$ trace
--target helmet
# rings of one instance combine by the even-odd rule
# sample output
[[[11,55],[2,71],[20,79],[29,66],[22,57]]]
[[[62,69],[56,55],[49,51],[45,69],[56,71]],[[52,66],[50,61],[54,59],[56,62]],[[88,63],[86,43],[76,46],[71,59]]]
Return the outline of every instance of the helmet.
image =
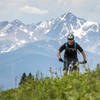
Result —
[[[74,39],[74,35],[71,33],[70,32],[67,36],[67,39]]]

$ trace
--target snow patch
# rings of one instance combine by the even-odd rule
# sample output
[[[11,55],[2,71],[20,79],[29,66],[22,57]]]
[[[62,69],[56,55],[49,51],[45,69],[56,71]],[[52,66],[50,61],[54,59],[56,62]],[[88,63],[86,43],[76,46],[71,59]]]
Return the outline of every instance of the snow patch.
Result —
[[[1,55],[3,53],[6,53],[12,51],[16,46],[17,45],[12,45],[11,47],[6,50],[1,51]]]
[[[44,28],[48,27],[47,26],[47,22],[45,21],[43,21],[40,25],[39,27]]]
[[[81,25],[79,21],[77,20],[79,25],[82,26],[78,29],[74,29],[72,25],[71,24],[71,28],[75,36],[80,38],[80,39],[88,33],[89,31],[93,31],[93,29],[91,30],[91,28],[88,28],[87,31],[82,30],[86,27],[86,28],[91,26],[92,25],[97,25],[95,26],[99,27],[97,23],[96,22],[92,22],[88,21],[82,25]],[[99,28],[97,28],[96,31],[97,33],[99,30]]]
[[[31,32],[29,34],[31,38],[33,36],[33,32]]]
[[[78,23],[80,27],[81,25],[80,20],[77,19],[77,25]]]
[[[64,15],[60,17],[61,22],[62,21],[66,21],[66,17],[65,19],[66,15],[66,12]]]
[[[19,46],[20,46],[26,43],[28,41],[22,40],[21,40],[16,44]]]
[[[0,37],[5,37],[7,35],[5,34],[2,32],[1,31]]]
[[[20,30],[26,32],[24,33],[28,33],[28,30],[22,26],[20,26]]]
[[[47,24],[51,25],[52,23],[52,21],[48,21],[50,22]]]
[[[35,38],[34,36],[34,40],[37,40],[36,36]]]
[[[95,22],[87,21],[88,22],[84,23],[84,26],[88,26],[86,27],[93,25],[93,24],[97,26],[99,25]]]
[[[45,34],[47,34],[50,30],[51,29],[47,29],[44,33]]]
[[[23,29],[24,32],[27,33],[28,33],[28,30],[27,29]]]
[[[6,25],[3,29],[0,30],[2,32],[4,32],[12,26],[12,24],[10,24]]]

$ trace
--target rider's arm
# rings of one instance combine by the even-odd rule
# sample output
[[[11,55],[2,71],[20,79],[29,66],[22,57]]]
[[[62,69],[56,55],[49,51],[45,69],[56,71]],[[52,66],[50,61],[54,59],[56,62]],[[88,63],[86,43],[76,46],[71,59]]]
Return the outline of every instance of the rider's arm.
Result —
[[[59,48],[59,49],[57,53],[57,57],[60,58],[61,58],[61,55],[60,55],[63,50],[64,50],[66,46],[65,43]]]
[[[84,51],[81,46],[77,43],[77,48],[81,53],[83,57],[83,60],[86,61],[86,56]]]
[[[84,61],[86,61],[86,56],[84,51],[81,52],[81,53],[83,57]]]
[[[60,52],[61,53],[58,49],[57,57],[60,58],[61,58]]]

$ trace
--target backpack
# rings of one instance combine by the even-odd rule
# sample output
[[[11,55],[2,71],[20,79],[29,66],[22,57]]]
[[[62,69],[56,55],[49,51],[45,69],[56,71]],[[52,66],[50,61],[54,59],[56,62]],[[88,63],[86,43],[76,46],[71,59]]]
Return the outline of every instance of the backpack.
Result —
[[[76,46],[77,43],[74,41],[74,48],[73,49],[77,51],[75,52],[79,52],[77,53],[80,54],[79,50],[77,50]],[[68,47],[68,42],[66,42],[66,50]]]
[[[77,49],[76,46],[76,42],[74,40],[74,48]],[[68,42],[66,42],[66,50],[68,47]]]

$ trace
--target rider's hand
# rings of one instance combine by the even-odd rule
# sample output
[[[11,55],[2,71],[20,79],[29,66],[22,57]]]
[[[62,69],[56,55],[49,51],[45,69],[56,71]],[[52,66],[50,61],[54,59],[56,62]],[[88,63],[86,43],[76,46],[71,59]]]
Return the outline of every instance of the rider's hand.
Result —
[[[87,60],[84,60],[83,63],[87,63]]]
[[[58,59],[60,60],[58,61],[63,62],[63,59],[61,58]]]

